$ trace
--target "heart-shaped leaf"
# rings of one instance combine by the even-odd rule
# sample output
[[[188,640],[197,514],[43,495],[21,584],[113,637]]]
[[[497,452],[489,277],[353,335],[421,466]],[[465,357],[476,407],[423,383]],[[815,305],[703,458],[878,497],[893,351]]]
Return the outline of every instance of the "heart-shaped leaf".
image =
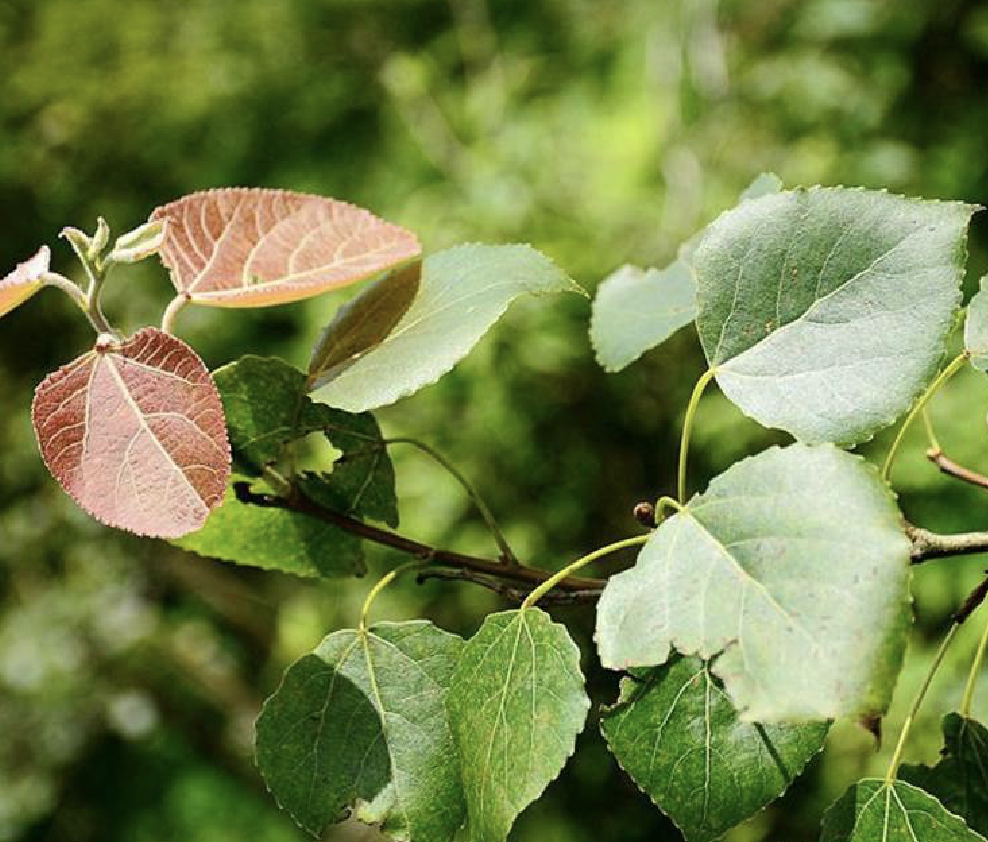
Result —
[[[102,336],[95,349],[49,376],[37,389],[32,410],[35,432],[48,468],[80,506],[103,523],[144,535],[175,538],[198,529],[223,498],[230,471],[230,453],[221,401],[210,374],[193,350],[181,341],[154,328],[145,328],[120,344]]]
[[[936,766],[904,765],[899,769],[901,778],[933,795],[949,810],[964,818],[970,827],[983,834],[988,833],[988,729],[978,722],[957,713],[950,713],[943,720],[944,745],[941,751],[941,758]]]
[[[613,754],[640,787],[675,822],[689,842],[711,842],[780,796],[812,757],[821,750],[829,727],[826,723],[769,725],[743,722],[704,662],[696,658],[677,658],[664,666],[622,679],[619,701],[603,713],[601,728]]]
[[[520,812],[539,797],[549,783],[557,776],[574,750],[576,738],[583,728],[589,705],[579,664],[580,652],[564,626],[555,623],[538,608],[492,613],[465,646],[451,683],[447,701],[451,726],[461,762],[461,772],[467,808],[467,838],[472,842],[503,842]]]
[[[604,666],[614,669],[662,664],[672,650],[714,661],[712,666],[746,722],[813,721],[882,713],[887,707],[901,662],[910,616],[908,590],[910,545],[901,528],[901,517],[886,487],[866,462],[833,446],[795,444],[783,449],[773,448],[735,464],[651,534],[634,567],[609,579],[597,609],[597,641]]]
[[[932,796],[909,784],[899,781],[888,783],[879,779],[863,779],[849,788],[843,796],[829,808],[823,820],[820,842],[984,842],[984,837],[969,828],[962,819],[950,812]]]
[[[281,190],[236,188],[198,192],[156,209],[150,221],[167,220],[166,234],[160,250],[163,263],[170,271],[175,288],[196,303],[220,307],[257,307],[294,301],[375,276],[420,254],[420,244],[412,233],[353,205],[327,198]]]
[[[380,825],[383,833],[408,842],[449,842],[463,821],[463,799],[457,760],[444,705],[449,680],[463,647],[463,641],[423,620],[403,623],[380,623],[366,630],[343,630],[329,635],[312,654],[306,655],[289,668],[279,689],[266,703],[257,724],[257,762],[268,786],[279,802],[303,828],[318,836],[327,825],[342,820],[353,807],[359,820]]]
[[[13,271],[0,281],[0,316],[4,315],[29,298],[43,286],[43,275],[49,271],[50,261],[50,249],[46,246],[42,246],[35,255],[18,265]]]
[[[387,405],[439,379],[462,359],[518,296],[583,291],[547,257],[526,244],[497,246],[470,244],[449,249],[424,259],[419,290],[408,310],[387,337],[314,393],[315,399],[354,413]]]
[[[697,326],[706,356],[725,395],[759,423],[788,431],[803,441],[856,443],[898,418],[937,371],[960,297],[967,226],[975,207],[963,204],[912,200],[879,192],[833,188],[788,191],[746,202],[718,218],[706,231],[693,256],[698,305]]]

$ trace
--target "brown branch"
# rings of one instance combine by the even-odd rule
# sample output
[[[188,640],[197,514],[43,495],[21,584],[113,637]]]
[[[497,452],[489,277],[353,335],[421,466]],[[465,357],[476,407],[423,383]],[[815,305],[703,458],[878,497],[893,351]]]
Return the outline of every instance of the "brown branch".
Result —
[[[944,557],[968,555],[988,552],[988,532],[973,532],[954,534],[940,534],[906,523],[905,531],[912,544],[910,556],[913,565]]]
[[[925,455],[943,473],[978,487],[988,489],[988,477],[962,466],[950,459],[938,448],[930,448]]]
[[[507,565],[496,561],[433,547],[331,510],[307,498],[297,489],[293,489],[288,497],[254,493],[246,481],[233,484],[237,498],[242,503],[295,512],[326,522],[358,537],[428,561],[436,566],[468,571],[480,575],[468,580],[489,588],[495,582],[499,587],[503,579],[522,585],[518,592],[524,593],[550,578],[554,572],[521,565]],[[557,588],[568,593],[593,594],[596,599],[605,583],[598,579],[571,576],[559,581]]]

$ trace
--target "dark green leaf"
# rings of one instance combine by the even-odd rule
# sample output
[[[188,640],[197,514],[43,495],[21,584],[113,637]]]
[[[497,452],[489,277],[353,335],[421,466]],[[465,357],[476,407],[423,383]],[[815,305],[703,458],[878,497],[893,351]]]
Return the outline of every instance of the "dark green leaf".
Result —
[[[601,728],[612,752],[632,778],[676,824],[689,842],[711,842],[780,796],[815,753],[822,748],[829,725],[823,723],[803,725],[765,725],[743,722],[704,662],[697,658],[675,658],[668,664],[635,677],[622,679],[619,703],[604,712]]]
[[[974,208],[964,204],[911,200],[879,192],[833,188],[814,188],[783,192],[743,203],[711,224],[693,256],[698,302],[697,326],[706,355],[723,392],[747,414],[767,426],[781,428],[806,441],[859,442],[896,419],[937,372],[959,300],[965,256],[966,229]]]
[[[707,492],[691,499],[685,509],[662,523],[644,547],[634,568],[610,578],[598,606],[597,639],[603,665],[613,669],[663,664],[673,648],[684,654],[716,659],[712,667],[746,721],[817,721],[879,713],[886,710],[901,662],[910,615],[908,590],[910,545],[902,531],[900,515],[886,486],[863,460],[831,446],[795,444],[783,449],[774,448],[738,463],[712,481]]]
[[[209,557],[270,570],[276,570],[300,576],[330,578],[362,575],[365,571],[362,545],[359,539],[329,524],[307,516],[278,509],[261,507],[240,503],[230,488],[222,505],[212,512],[201,529],[172,542],[179,547]]]
[[[579,651],[566,630],[537,608],[489,614],[477,634],[468,641],[453,677],[447,702],[453,734],[460,756],[468,819],[467,829],[470,842],[503,842],[519,812],[539,797],[564,766],[583,727],[589,705],[579,664]]]
[[[968,828],[962,819],[949,812],[934,797],[902,781],[886,784],[882,779],[863,779],[851,787],[826,813],[823,820],[821,842],[984,842],[984,837]]]
[[[303,657],[289,668],[279,689],[266,703],[257,724],[257,762],[269,789],[300,826],[319,835],[327,825],[342,820],[353,808],[361,821],[380,825],[383,832],[397,839],[427,842],[451,840],[462,822],[464,809],[457,760],[443,702],[464,641],[424,621],[377,624],[366,631],[344,630],[329,635],[312,654]]]
[[[313,350],[309,365],[308,388],[317,388],[331,381],[356,360],[384,340],[408,310],[418,291],[421,278],[421,262],[417,261],[390,273],[367,286],[359,295],[339,308],[333,319],[321,334]]]
[[[944,745],[941,760],[932,768],[920,765],[903,765],[899,777],[933,795],[949,810],[961,816],[974,829],[983,834],[988,834],[988,730],[978,722],[951,712],[943,720]]]
[[[387,337],[314,393],[317,400],[354,412],[388,405],[438,380],[466,355],[516,298],[525,294],[537,295],[582,290],[546,256],[527,245],[491,246],[474,244],[454,247],[424,259],[421,282],[414,302]]]

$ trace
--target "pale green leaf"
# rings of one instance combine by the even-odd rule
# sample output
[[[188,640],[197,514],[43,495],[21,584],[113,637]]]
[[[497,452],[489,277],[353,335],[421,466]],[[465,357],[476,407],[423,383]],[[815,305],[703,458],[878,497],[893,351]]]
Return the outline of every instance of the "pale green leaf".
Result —
[[[627,264],[601,283],[593,303],[590,334],[598,362],[609,372],[619,371],[694,319],[696,314],[695,285],[687,265],[678,260],[662,270],[644,270]]]
[[[988,276],[981,278],[979,290],[972,298],[967,308],[964,330],[965,349],[971,354],[971,364],[980,370],[988,372]]]
[[[410,307],[418,291],[421,278],[421,261],[416,261],[390,273],[369,285],[356,297],[340,307],[333,319],[322,332],[312,352],[308,370],[307,391],[328,383],[387,337]]]
[[[908,590],[910,545],[902,530],[899,512],[876,471],[864,461],[833,446],[795,444],[783,449],[773,448],[733,465],[652,534],[633,568],[610,578],[598,606],[596,637],[603,665],[613,669],[663,664],[674,649],[714,661],[713,669],[747,722],[814,721],[882,713],[887,707],[899,668],[910,617]]]
[[[138,262],[158,252],[164,241],[165,235],[166,222],[162,220],[156,220],[145,224],[119,237],[107,258],[107,262],[130,263]],[[97,246],[94,240],[93,247]]]
[[[821,842],[984,842],[984,837],[967,827],[962,819],[951,813],[932,796],[902,781],[886,784],[882,779],[862,779],[852,786],[825,814],[822,827]]]
[[[493,246],[472,244],[454,247],[424,259],[419,290],[410,308],[385,339],[313,394],[317,400],[353,412],[388,405],[438,380],[466,355],[516,298],[525,294],[537,295],[582,290],[546,256],[526,245]]]
[[[955,713],[950,713],[943,720],[944,744],[939,762],[932,768],[919,765],[905,765],[900,768],[900,778],[933,795],[948,809],[965,819],[969,826],[983,834],[988,833],[988,729],[976,721]]]
[[[763,196],[780,192],[782,188],[782,181],[775,173],[769,172],[762,172],[749,184],[741,194],[739,201],[743,202],[760,198]]]
[[[331,578],[363,575],[365,570],[361,540],[330,524],[298,513],[240,503],[230,488],[227,492],[223,504],[212,512],[200,530],[173,541],[175,545],[203,556],[300,576]]]
[[[823,745],[828,729],[827,723],[770,725],[743,722],[704,662],[696,658],[675,658],[666,665],[622,680],[619,703],[604,712],[601,728],[610,748],[622,766],[648,796],[674,821],[689,842],[711,842],[779,797]]]
[[[503,842],[520,811],[537,799],[564,766],[585,723],[589,704],[579,663],[579,650],[565,629],[536,607],[488,615],[477,634],[467,642],[453,677],[447,701],[452,731],[459,752],[467,811],[467,838],[473,842]]]
[[[966,228],[974,209],[971,205],[905,199],[880,192],[834,188],[810,188],[784,192],[745,202],[716,220],[706,232],[693,257],[698,306],[697,325],[706,356],[725,395],[759,423],[788,431],[804,441],[860,442],[896,419],[937,372],[959,300],[965,256]]]
[[[394,470],[377,423],[370,413],[353,414],[312,402],[304,393],[306,375],[281,360],[248,355],[216,371],[213,375],[222,397],[235,461],[242,472],[258,476],[264,467],[281,459],[286,445],[313,432],[323,432],[330,443],[342,453],[330,473],[306,474],[300,483],[316,500],[343,514],[376,519],[397,527],[398,517]]]
[[[457,761],[444,704],[451,675],[462,650],[463,640],[424,621],[377,624],[366,631],[344,630],[329,635],[312,654],[303,657],[289,668],[278,691],[266,702],[257,724],[256,748],[258,765],[269,789],[300,826],[316,835],[354,811],[363,822],[377,825],[392,838],[414,842],[441,842],[452,839],[462,822],[464,809]]]

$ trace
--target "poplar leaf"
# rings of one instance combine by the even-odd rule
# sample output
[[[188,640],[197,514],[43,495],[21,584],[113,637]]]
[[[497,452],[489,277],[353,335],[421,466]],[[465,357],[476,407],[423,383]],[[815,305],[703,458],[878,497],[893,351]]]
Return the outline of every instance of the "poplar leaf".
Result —
[[[447,703],[454,739],[459,753],[467,814],[466,838],[473,842],[503,842],[517,816],[542,794],[548,784],[559,774],[575,747],[576,737],[583,729],[589,705],[579,664],[579,650],[565,629],[536,607],[490,614],[476,634],[466,644],[452,679]]]
[[[195,193],[154,210],[150,221],[168,221],[166,235],[160,250],[163,263],[169,269],[175,289],[199,304],[221,307],[256,307],[295,301],[373,277],[420,255],[420,245],[412,232],[383,221],[366,210],[333,199],[281,190],[232,188]]]
[[[709,489],[659,526],[645,544],[634,567],[609,579],[598,607],[596,637],[603,665],[614,670],[665,664],[673,650],[714,661],[712,668],[746,722],[811,721],[879,714],[886,710],[901,662],[909,621],[909,542],[903,533],[899,511],[875,470],[861,459],[831,446],[795,444],[783,449],[773,448],[737,463],[710,483]]]
[[[980,282],[979,291],[974,295],[968,305],[964,329],[965,348],[971,355],[971,364],[976,368],[982,371],[988,372],[988,276],[984,276]]]
[[[711,842],[779,797],[823,745],[829,727],[826,723],[767,725],[744,722],[705,663],[697,658],[674,658],[669,664],[622,679],[619,702],[603,712],[601,729],[613,754],[636,783],[680,829],[688,842]]]
[[[172,542],[181,548],[211,558],[306,577],[333,578],[364,575],[366,571],[362,542],[356,537],[328,523],[296,512],[245,504],[237,500],[233,488],[228,488],[222,505],[211,513],[202,528]]]
[[[377,346],[387,337],[411,305],[419,288],[421,276],[421,262],[416,262],[393,272],[371,284],[355,298],[340,307],[333,319],[321,334],[312,352],[309,365],[308,388],[314,389],[330,381],[363,355]]]
[[[387,337],[314,393],[315,399],[354,413],[388,405],[439,379],[467,354],[516,298],[525,294],[539,295],[560,292],[583,292],[579,287],[546,256],[527,245],[460,245],[424,259],[420,284],[413,302]]]
[[[354,810],[359,820],[380,826],[381,831],[396,839],[411,842],[444,842],[452,839],[461,824],[464,810],[457,761],[444,704],[451,675],[463,647],[463,641],[423,620],[403,623],[380,623],[365,631],[345,630],[328,635],[313,653],[305,656],[289,668],[280,687],[266,703],[257,723],[257,762],[269,790],[301,827],[316,835]]]
[[[857,443],[868,438],[904,412],[937,372],[960,297],[968,223],[975,208],[971,205],[907,199],[880,192],[839,188],[813,188],[782,192],[745,202],[717,219],[705,233],[693,256],[698,305],[697,324],[703,348],[723,393],[753,419],[809,442]]]
[[[850,787],[844,795],[829,808],[823,819],[821,842],[984,842],[984,837],[969,828],[962,819],[951,813],[932,796],[913,786],[898,780],[891,783],[872,778],[862,780]]]
[[[161,247],[165,238],[166,220],[156,220],[145,224],[119,237],[107,258],[109,262],[128,263],[139,262],[157,252]]]
[[[658,345],[678,330],[694,320],[696,313],[696,289],[689,267],[685,262],[678,260],[662,270],[651,269],[645,270],[629,265],[622,267],[601,283],[593,303],[590,334],[598,362],[609,372],[620,371],[648,350]]]
[[[17,265],[15,269],[0,281],[0,317],[9,312],[29,298],[43,286],[43,275],[49,271],[50,263],[50,249],[46,246],[41,246],[37,252],[29,259]]]
[[[83,509],[105,524],[152,537],[177,538],[201,527],[210,511],[221,503],[230,473],[230,451],[220,398],[209,372],[192,349],[178,339],[153,328],[145,328],[120,344],[103,335],[93,350],[50,375],[37,389],[31,413],[35,431],[47,468]]]
[[[941,751],[941,760],[933,767],[918,765],[902,765],[899,778],[922,789],[937,798],[947,809],[963,818],[971,828],[983,834],[988,833],[988,729],[978,722],[957,713],[950,713],[943,720],[944,745]]]

